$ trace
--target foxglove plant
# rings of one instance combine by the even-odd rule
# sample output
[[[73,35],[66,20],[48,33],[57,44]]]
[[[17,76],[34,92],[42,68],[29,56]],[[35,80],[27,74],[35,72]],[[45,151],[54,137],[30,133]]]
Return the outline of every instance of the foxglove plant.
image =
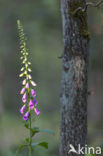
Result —
[[[18,20],[17,23],[18,28],[19,32],[20,44],[21,56],[20,58],[22,62],[22,66],[20,75],[18,76],[22,78],[22,88],[20,92],[20,93],[22,96],[22,103],[23,103],[21,108],[20,109],[20,113],[22,114],[25,125],[25,126],[29,131],[29,137],[25,139],[25,143],[18,147],[16,154],[23,148],[27,147],[29,150],[29,156],[32,156],[32,152],[34,147],[38,145],[44,147],[44,148],[48,148],[48,144],[47,142],[33,143],[33,138],[36,133],[43,132],[47,132],[53,134],[55,133],[51,130],[40,130],[40,129],[36,127],[32,127],[32,114],[38,116],[40,115],[40,112],[37,107],[38,101],[36,99],[36,94],[35,87],[37,86],[35,82],[32,79],[31,73],[32,71],[30,65],[31,67],[31,63],[28,59],[28,52],[26,43],[26,39],[23,30],[23,26],[21,24],[20,20]]]

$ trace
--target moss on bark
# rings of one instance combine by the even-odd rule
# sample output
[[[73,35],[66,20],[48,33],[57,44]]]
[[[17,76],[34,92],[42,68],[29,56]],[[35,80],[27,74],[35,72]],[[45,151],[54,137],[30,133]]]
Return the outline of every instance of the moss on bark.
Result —
[[[73,18],[77,21],[78,25],[78,27],[80,35],[81,36],[85,38],[90,38],[90,32],[88,28],[88,27],[87,12],[83,11],[81,10],[83,9],[81,9],[77,11],[76,10],[76,9],[82,7],[80,8],[84,8],[84,6],[81,0],[79,2],[75,1],[77,2],[72,1],[71,3],[70,1],[70,5],[69,12]]]

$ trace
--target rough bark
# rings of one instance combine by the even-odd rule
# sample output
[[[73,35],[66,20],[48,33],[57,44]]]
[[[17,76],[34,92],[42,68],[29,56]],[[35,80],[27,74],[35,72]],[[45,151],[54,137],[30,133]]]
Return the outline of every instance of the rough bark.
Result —
[[[87,17],[87,12],[82,12],[82,9],[75,13],[75,10],[79,7],[85,7],[85,0],[61,0],[62,19],[63,23],[63,29],[64,49],[62,59],[62,73],[61,90],[61,94],[60,98],[61,104],[61,133],[60,152],[60,156],[72,156],[79,155],[74,153],[68,153],[69,149],[69,145],[72,144],[78,151],[78,145],[79,143],[81,147],[84,147],[87,142],[87,91],[88,69],[88,55],[89,35]],[[84,154],[79,154],[80,155],[82,156]]]

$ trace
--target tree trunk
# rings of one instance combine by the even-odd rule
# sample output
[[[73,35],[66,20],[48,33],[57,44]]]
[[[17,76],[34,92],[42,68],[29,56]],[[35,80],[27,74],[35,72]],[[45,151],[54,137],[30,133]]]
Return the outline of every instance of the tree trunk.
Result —
[[[61,94],[60,98],[61,104],[61,135],[60,156],[73,156],[77,155],[81,156],[84,154],[76,154],[72,152],[68,153],[70,146],[68,145],[72,144],[78,152],[78,145],[79,143],[81,147],[85,147],[87,143],[87,98],[88,94],[87,90],[88,70],[88,58],[89,52],[88,54],[89,40],[89,35],[87,17],[87,11],[83,12],[82,10],[77,11],[75,10],[79,7],[85,8],[85,0],[61,0],[62,19],[63,23],[63,29],[64,49],[62,59],[62,73],[61,90]]]

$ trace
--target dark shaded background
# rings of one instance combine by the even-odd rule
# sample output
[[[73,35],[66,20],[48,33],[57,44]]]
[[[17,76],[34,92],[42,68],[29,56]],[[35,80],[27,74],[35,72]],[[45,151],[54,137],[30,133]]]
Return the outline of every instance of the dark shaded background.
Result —
[[[16,24],[16,20],[20,19],[23,25],[26,34],[28,38],[28,47],[30,50],[30,54],[32,63],[33,77],[37,84],[37,98],[39,102],[39,109],[41,110],[41,114],[34,124],[39,127],[43,129],[45,128],[54,130],[56,134],[54,136],[43,133],[35,137],[35,141],[49,141],[49,149],[45,150],[41,148],[36,148],[34,154],[36,156],[57,156],[59,152],[59,138],[60,116],[60,107],[59,98],[60,90],[61,68],[61,59],[58,59],[58,56],[61,56],[63,47],[62,38],[62,27],[60,9],[60,2],[57,0],[44,0],[40,1],[36,0],[0,0],[0,66],[0,156],[13,156],[18,146],[23,141],[25,136],[28,135],[28,131],[25,129],[21,119],[22,117],[19,112],[21,105],[21,97],[19,93],[21,89],[21,80],[18,75],[21,67],[19,59],[20,55],[18,33]],[[90,8],[88,12],[89,18],[89,26],[91,34],[90,51],[89,83],[89,90],[91,90],[93,94],[89,96],[88,103],[88,118],[89,144],[94,146],[98,145],[102,142],[103,138],[103,86],[103,30],[103,17],[101,9],[92,9]],[[19,156],[26,156],[27,152],[23,151]]]

